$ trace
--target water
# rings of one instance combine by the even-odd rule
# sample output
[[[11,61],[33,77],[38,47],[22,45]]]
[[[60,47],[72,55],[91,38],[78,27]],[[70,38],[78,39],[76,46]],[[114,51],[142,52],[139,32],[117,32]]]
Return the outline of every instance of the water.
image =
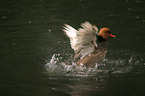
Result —
[[[144,28],[145,24],[144,12],[145,8],[144,6],[145,2],[144,0],[112,0],[107,1],[103,0],[44,0],[15,0],[11,1],[5,0],[1,0],[0,7],[0,90],[0,96],[144,96],[145,80],[145,63],[144,59],[145,55],[145,46],[144,42],[145,38]],[[109,40],[109,48],[108,53],[104,61],[100,64],[96,65],[96,67],[88,69],[84,67],[79,67],[75,65],[75,61],[72,59],[74,53],[69,44],[69,40],[62,31],[62,25],[66,23],[78,28],[80,27],[80,23],[85,22],[83,21],[88,21],[95,25],[99,28],[106,26],[110,28],[113,34],[118,38]],[[69,65],[64,65],[65,62]]]

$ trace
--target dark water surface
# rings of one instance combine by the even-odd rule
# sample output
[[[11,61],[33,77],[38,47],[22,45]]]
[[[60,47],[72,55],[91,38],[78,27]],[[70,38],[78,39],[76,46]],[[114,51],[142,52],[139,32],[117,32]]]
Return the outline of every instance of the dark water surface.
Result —
[[[0,3],[0,96],[145,96],[145,41],[145,1],[143,0],[73,0],[1,0]],[[73,64],[76,62],[72,61],[73,51],[70,46],[68,38],[64,34],[61,29],[63,24],[66,23],[78,28],[80,27],[80,23],[85,22],[83,21],[88,21],[100,28],[105,26],[109,27],[112,31],[117,37],[116,39],[109,39],[109,50],[106,58],[104,62],[93,69],[89,69],[83,68],[81,69],[74,65],[65,66],[63,62],[68,62]]]

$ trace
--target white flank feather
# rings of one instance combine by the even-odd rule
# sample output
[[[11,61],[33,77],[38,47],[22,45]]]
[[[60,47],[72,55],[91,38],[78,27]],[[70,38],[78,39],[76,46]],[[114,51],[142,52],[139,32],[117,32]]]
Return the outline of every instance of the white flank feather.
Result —
[[[88,22],[83,23],[81,24],[82,28],[80,28],[77,30],[69,25],[65,24],[64,27],[63,31],[65,32],[70,39],[70,43],[73,50],[79,54],[80,54],[80,58],[82,58],[91,53],[95,50],[95,47],[97,47],[96,40],[96,34],[98,34],[98,28],[94,25],[92,25]]]

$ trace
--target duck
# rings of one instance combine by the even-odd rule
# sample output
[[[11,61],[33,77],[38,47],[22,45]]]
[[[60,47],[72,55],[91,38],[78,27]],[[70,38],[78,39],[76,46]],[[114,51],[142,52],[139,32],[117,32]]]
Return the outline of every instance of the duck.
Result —
[[[64,24],[63,29],[62,29],[66,35],[70,40],[70,44],[72,49],[73,49],[75,54],[74,57],[74,58],[77,62],[76,64],[79,66],[86,66],[88,68],[93,67],[97,64],[101,63],[105,58],[107,53],[108,45],[108,39],[111,37],[115,38],[116,36],[111,34],[111,30],[107,27],[104,27],[99,30],[96,25],[93,25],[87,21],[83,22],[85,23],[81,23],[81,28],[78,29],[78,30],[67,24]]]

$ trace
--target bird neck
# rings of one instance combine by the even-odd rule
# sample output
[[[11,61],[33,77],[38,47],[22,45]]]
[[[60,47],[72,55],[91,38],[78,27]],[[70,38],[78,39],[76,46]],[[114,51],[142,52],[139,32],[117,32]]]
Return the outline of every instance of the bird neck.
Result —
[[[98,35],[97,38],[97,42],[101,42],[108,41],[102,37],[103,36]]]
[[[97,46],[98,44],[97,50],[107,50],[108,46],[108,43],[106,39],[103,39],[103,37],[98,35],[97,38]]]

